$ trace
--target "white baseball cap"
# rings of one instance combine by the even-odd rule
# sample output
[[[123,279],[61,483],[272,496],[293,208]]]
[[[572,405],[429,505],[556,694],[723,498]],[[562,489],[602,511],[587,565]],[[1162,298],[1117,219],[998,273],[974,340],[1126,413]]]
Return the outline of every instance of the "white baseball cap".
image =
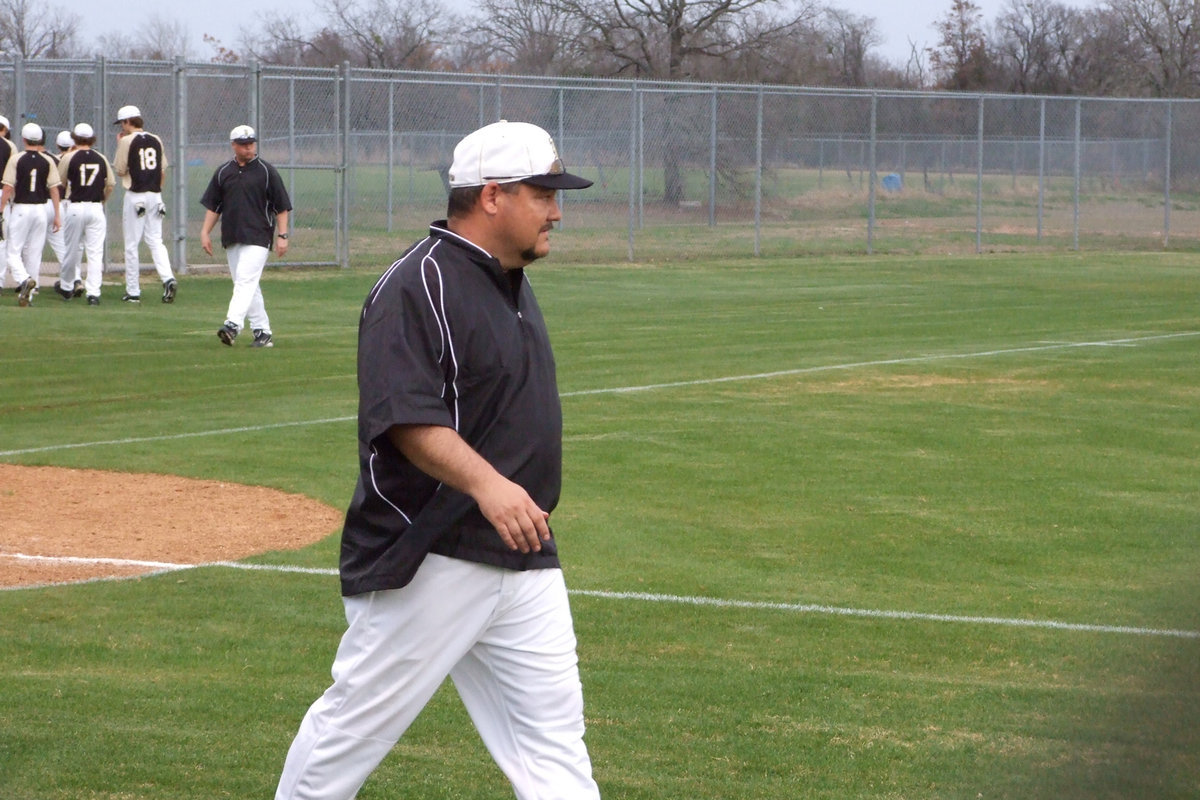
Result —
[[[528,123],[501,120],[472,132],[457,144],[449,174],[449,184],[452,188],[481,186],[491,182],[503,183],[522,182],[553,189],[581,189],[592,185],[592,181],[567,173],[550,134],[538,126]]]
[[[234,127],[230,132],[230,141],[245,144],[257,142],[256,133],[253,127],[244,124]]]
[[[44,142],[44,132],[40,125],[31,122],[25,124],[21,131],[21,136],[24,141],[35,143],[40,143]]]
[[[75,144],[70,131],[62,130],[56,135],[56,145],[60,148],[69,148]]]
[[[0,115],[0,126],[6,129],[10,129],[11,125],[7,117]]]
[[[118,124],[125,120],[143,116],[142,115],[139,108],[133,105],[125,105],[120,108],[117,113],[117,117],[114,124]]]
[[[73,136],[83,139],[93,138],[95,134],[94,130],[90,124],[86,123],[78,123],[73,130]]]

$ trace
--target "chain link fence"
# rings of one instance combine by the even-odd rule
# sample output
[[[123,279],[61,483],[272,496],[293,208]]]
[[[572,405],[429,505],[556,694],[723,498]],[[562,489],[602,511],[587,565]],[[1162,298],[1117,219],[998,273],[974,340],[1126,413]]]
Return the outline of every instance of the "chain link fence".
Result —
[[[38,121],[49,138],[83,120],[95,125],[105,154],[115,152],[114,110],[127,103],[140,106],[148,129],[163,136],[172,163],[166,193],[173,260],[180,267],[212,261],[199,248],[200,196],[214,169],[230,157],[228,130],[245,122],[258,129],[260,154],[281,170],[294,200],[290,264],[388,263],[445,211],[446,175],[454,143],[472,129],[500,118],[533,122],[552,132],[570,169],[596,181],[592,190],[563,193],[564,219],[555,241],[556,259],[650,261],[823,253],[912,253],[1197,248],[1200,228],[1200,146],[1190,134],[1200,121],[1200,101],[829,90],[774,86],[677,83],[337,69],[96,60],[81,61],[0,61],[0,113],[7,113],[17,133],[25,121]],[[119,204],[109,207],[109,255],[121,259]]]

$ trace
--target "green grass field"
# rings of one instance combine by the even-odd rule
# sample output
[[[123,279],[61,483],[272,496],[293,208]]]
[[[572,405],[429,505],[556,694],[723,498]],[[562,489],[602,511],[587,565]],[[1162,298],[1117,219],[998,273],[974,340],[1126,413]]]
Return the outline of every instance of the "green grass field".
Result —
[[[1127,254],[771,259],[674,265],[543,263],[531,271],[556,347],[566,427],[564,499],[553,517],[573,595],[594,768],[606,800],[926,798],[1200,798],[1200,256]],[[324,688],[343,622],[335,577],[209,567],[134,580],[0,592],[0,796],[6,800],[269,798],[300,716]],[[0,298],[0,461],[167,473],[278,487],[343,507],[354,487],[355,318],[383,262],[368,270],[270,271],[263,285],[278,345],[269,351],[221,347],[215,337],[229,294],[227,277],[187,277],[175,306],[122,307],[116,285],[95,310],[42,293],[31,309],[17,309],[11,291]],[[447,686],[362,790],[361,800],[500,800],[512,794]],[[261,564],[334,568],[338,536],[329,538],[303,551],[263,554]],[[0,485],[0,508],[32,503],[51,520],[55,497],[17,497]]]

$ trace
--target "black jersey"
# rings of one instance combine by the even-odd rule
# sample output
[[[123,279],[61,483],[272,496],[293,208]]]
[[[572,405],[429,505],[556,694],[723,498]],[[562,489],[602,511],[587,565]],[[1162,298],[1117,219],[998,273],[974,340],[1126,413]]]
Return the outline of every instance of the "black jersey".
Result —
[[[2,176],[9,160],[15,152],[15,148],[11,141],[6,137],[0,137],[0,176]]]
[[[163,172],[166,163],[165,150],[161,139],[156,135],[141,131],[131,135],[127,161],[127,169],[130,182],[129,190],[133,192],[162,192]]]
[[[340,568],[343,595],[400,587],[411,581],[427,552],[519,571],[559,567],[555,540],[544,541],[540,552],[521,553],[508,548],[470,496],[443,485],[416,467],[395,448],[386,432],[394,425],[436,425],[451,428],[504,476],[524,487],[541,509],[552,511],[560,498],[562,458],[562,417],[550,340],[542,314],[523,270],[505,271],[494,257],[446,228],[444,220],[431,226],[429,237],[414,246],[380,278],[366,300],[359,323],[358,377],[359,389],[358,434],[360,474],[342,532]]]
[[[270,248],[273,244],[275,220],[279,212],[292,210],[291,201],[281,178],[274,166],[260,158],[256,157],[243,166],[234,159],[224,164],[215,171],[200,201],[201,205],[208,210],[221,215],[221,244],[227,249],[235,245],[254,245]]]
[[[61,181],[54,160],[45,152],[28,150],[11,159],[6,168],[3,181],[6,185],[12,186],[14,191],[13,202],[20,204],[44,204],[51,199],[49,189],[60,185]]]
[[[74,202],[104,202],[106,185],[112,185],[111,168],[107,160],[102,154],[91,149],[74,151],[65,161],[62,177],[67,186],[67,197]]]

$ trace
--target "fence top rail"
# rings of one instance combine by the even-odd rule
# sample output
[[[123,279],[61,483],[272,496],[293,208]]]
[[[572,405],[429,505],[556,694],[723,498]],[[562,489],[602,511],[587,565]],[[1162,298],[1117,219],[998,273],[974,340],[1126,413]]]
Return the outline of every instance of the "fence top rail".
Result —
[[[355,81],[421,83],[441,85],[475,85],[505,88],[583,88],[595,90],[698,94],[721,93],[779,95],[801,97],[859,98],[864,100],[915,99],[943,102],[981,102],[993,101],[1029,103],[1129,103],[1156,105],[1192,106],[1200,104],[1200,98],[1156,98],[963,92],[708,82],[596,77],[592,78],[417,70],[392,70],[352,67],[347,63],[339,67],[301,67],[270,65],[253,62],[233,64],[187,61],[112,59],[98,56],[92,59],[24,59],[12,56],[0,58],[0,69],[12,69],[19,61],[27,71],[78,72],[103,68],[116,73],[183,70],[187,72],[222,76],[260,73],[264,78],[335,78],[344,75]]]

